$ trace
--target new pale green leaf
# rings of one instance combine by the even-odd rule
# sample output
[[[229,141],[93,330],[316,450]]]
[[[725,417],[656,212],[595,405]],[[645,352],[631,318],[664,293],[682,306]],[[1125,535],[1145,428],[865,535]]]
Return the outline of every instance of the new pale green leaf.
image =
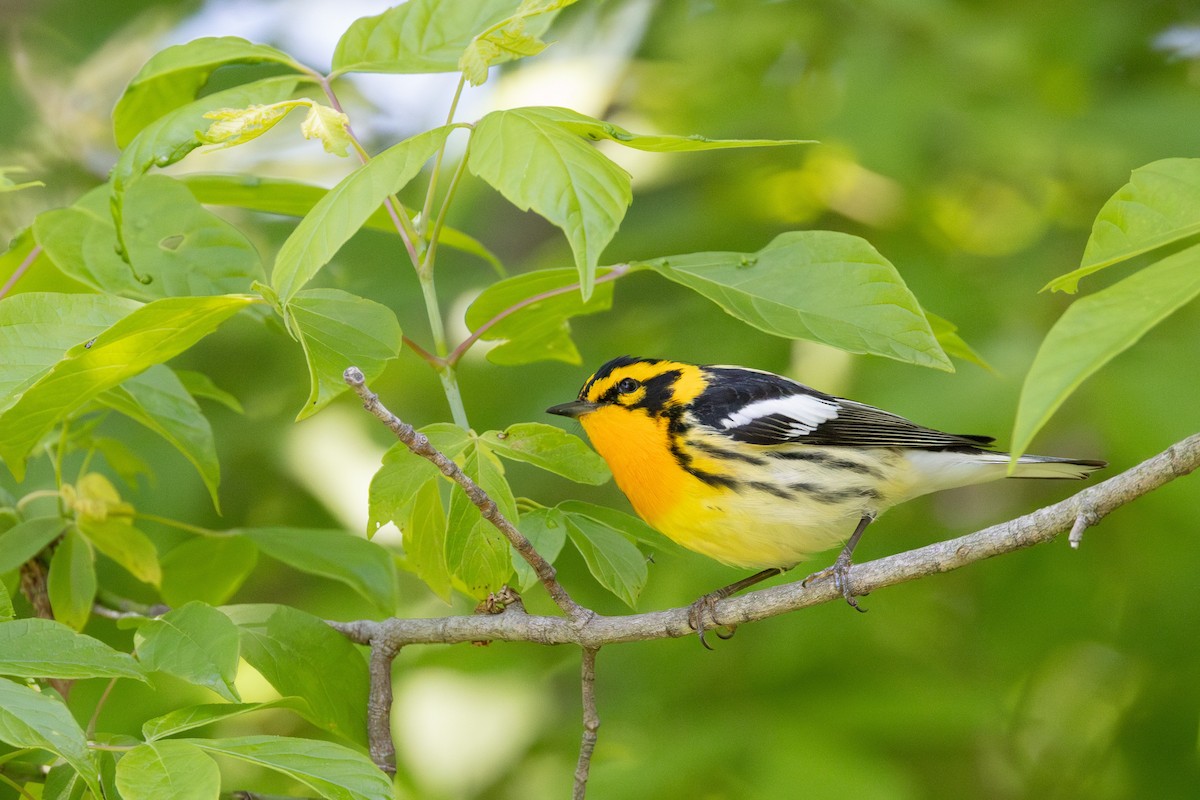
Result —
[[[580,278],[583,299],[590,298],[599,257],[615,234],[632,199],[630,175],[591,145],[587,138],[542,115],[539,108],[520,108],[488,113],[475,125],[467,167],[522,210],[532,210],[563,230],[571,246]]]
[[[1074,293],[1081,278],[1127,259],[1200,234],[1200,218],[1196,211],[1200,204],[1200,159],[1171,158],[1153,162],[1133,171],[1129,182],[1104,204],[1097,216],[1079,268],[1052,281],[1044,289]]]
[[[310,395],[296,418],[301,420],[315,413],[349,388],[342,377],[346,368],[352,365],[360,367],[369,384],[382,373],[387,363],[398,355],[402,341],[401,329],[393,311],[382,304],[336,289],[311,289],[298,292],[287,306],[304,350],[310,374]]]
[[[83,731],[64,704],[48,695],[0,678],[0,740],[17,748],[34,748],[43,749],[60,756],[82,776],[95,797],[101,797],[98,768]]]
[[[37,618],[28,618],[0,622],[0,675],[30,678],[82,679],[87,678],[128,678],[145,681],[143,671],[132,657],[92,637],[80,634],[60,622]]]
[[[1147,331],[1200,294],[1200,245],[1194,245],[1158,261],[1103,290],[1075,301],[1052,328],[1042,343],[1023,385],[1013,433],[1013,458],[1027,450],[1034,436],[1079,385],[1113,358],[1137,342]]]
[[[0,581],[0,622],[5,622],[13,619],[15,615],[15,611],[12,602],[10,593],[3,581]]]
[[[125,148],[141,130],[164,115],[194,100],[213,72],[224,66],[239,64],[277,63],[299,71],[301,67],[291,57],[279,50],[235,37],[203,37],[184,44],[169,47],[155,54],[132,79],[113,111],[114,132],[118,147]]]
[[[646,263],[662,275],[709,298],[733,316],[761,330],[781,337],[811,339],[851,352],[878,355],[910,363],[952,371],[951,363],[939,345],[921,308],[893,265],[862,238],[829,230],[784,233],[756,253],[700,253],[672,256]]]
[[[167,360],[190,347],[238,311],[254,302],[255,298],[240,296],[171,298],[156,301],[136,309],[90,341],[73,346],[58,363],[22,394],[19,400],[0,416],[0,456],[19,480],[24,476],[24,459],[39,439],[64,417],[96,396],[153,365]]]
[[[186,741],[168,740],[141,744],[123,755],[116,765],[115,782],[123,800],[216,800],[220,793],[220,772],[215,762],[201,749]]]
[[[234,738],[185,740],[210,753],[228,756],[282,773],[304,784],[328,800],[393,800],[392,782],[363,754],[332,742],[273,736],[247,736]]]
[[[153,167],[164,167],[179,161],[203,143],[197,134],[210,125],[203,115],[217,108],[243,108],[253,104],[268,104],[287,100],[295,90],[300,79],[291,75],[267,78],[214,93],[177,108],[145,126],[123,150],[114,167],[110,178],[113,194],[113,217],[120,223],[124,201],[124,194],[130,182]]]
[[[480,437],[495,453],[503,458],[525,462],[580,483],[595,485],[604,484],[612,475],[602,458],[577,436],[549,424],[531,422],[514,424],[503,431],[488,431]]]
[[[271,277],[271,284],[283,302],[287,302],[319,271],[382,204],[388,196],[397,193],[415,177],[429,159],[444,143],[452,128],[443,126],[408,139],[384,151],[357,169],[331,189],[301,221],[279,250]]]
[[[148,618],[140,622],[135,644],[139,659],[147,670],[167,673],[199,686],[208,688],[227,700],[237,703],[241,699],[235,684],[239,658],[239,631],[225,614],[206,604],[192,601],[157,618]]]

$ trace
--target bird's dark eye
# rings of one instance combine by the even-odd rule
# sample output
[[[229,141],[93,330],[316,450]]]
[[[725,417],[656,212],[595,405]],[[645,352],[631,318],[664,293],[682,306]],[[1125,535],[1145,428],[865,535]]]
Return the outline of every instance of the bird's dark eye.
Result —
[[[621,380],[618,385],[618,391],[622,394],[629,394],[634,392],[641,386],[640,382],[632,378],[627,377]]]

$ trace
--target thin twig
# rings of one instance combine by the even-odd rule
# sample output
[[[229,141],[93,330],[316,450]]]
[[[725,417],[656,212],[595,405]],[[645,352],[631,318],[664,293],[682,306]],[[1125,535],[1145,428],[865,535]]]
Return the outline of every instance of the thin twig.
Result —
[[[598,648],[584,648],[582,654],[581,683],[582,687],[583,731],[579,756],[574,778],[573,800],[584,800],[585,796],[591,761],[597,740],[600,721],[597,710],[595,691],[595,661]]]
[[[554,601],[574,624],[583,624],[593,614],[573,601],[565,589],[557,582],[554,569],[534,548],[527,538],[502,514],[494,501],[450,459],[433,447],[427,437],[391,413],[365,384],[365,376],[357,367],[349,367],[344,374],[344,379],[362,399],[365,408],[388,427],[413,453],[427,459],[464,491],[486,520],[499,530],[508,540],[514,549],[529,563]]]
[[[35,245],[14,271],[13,273],[0,289],[0,299],[3,299],[12,288],[21,278],[36,260],[42,251],[41,245]]]
[[[399,650],[383,642],[372,642],[370,661],[370,687],[367,710],[368,738],[370,756],[375,765],[390,776],[396,773],[396,753],[391,731],[391,709],[393,700],[392,679],[392,664]]]
[[[580,288],[580,283],[573,283],[568,285],[531,296],[503,310],[481,325],[466,338],[445,358],[445,362],[451,365],[455,365],[485,332],[505,318],[518,311],[537,302],[553,297],[574,292]],[[631,267],[628,263],[615,265],[605,274],[595,279],[594,284],[597,285],[618,279],[630,271]]]
[[[1051,506],[965,536],[853,566],[850,575],[855,592],[861,594],[954,569],[988,558],[1050,541],[1073,526],[1081,509],[1089,509],[1095,521],[1172,480],[1200,468],[1200,434],[1196,434],[1126,471]],[[482,641],[522,641],[543,644],[574,644],[590,649],[609,644],[695,635],[689,624],[689,605],[669,610],[611,617],[592,614],[578,622],[540,615],[486,615],[333,623],[334,627],[356,642],[387,641],[394,646]],[[811,582],[805,587],[801,580],[721,600],[713,606],[717,625],[743,624],[843,598],[830,578]]]
[[[85,737],[89,740],[93,739],[100,714],[117,682],[118,678],[114,676],[109,682],[98,700],[85,730]]]

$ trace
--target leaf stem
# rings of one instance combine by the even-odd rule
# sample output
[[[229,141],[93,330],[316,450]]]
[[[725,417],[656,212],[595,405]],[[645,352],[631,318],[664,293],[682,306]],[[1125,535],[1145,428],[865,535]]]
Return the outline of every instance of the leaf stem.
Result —
[[[542,300],[576,291],[580,288],[580,283],[576,282],[563,287],[551,290],[526,298],[503,310],[481,325],[474,331],[450,353],[445,358],[447,363],[453,367],[463,356],[479,339],[485,332],[505,318],[526,307]],[[632,268],[629,263],[615,265],[605,274],[595,279],[594,285],[619,279],[630,272]]]
[[[43,250],[39,243],[33,247],[30,252],[22,261],[0,290],[0,299],[3,299],[11,289],[21,278],[36,260]]]
[[[150,513],[134,511],[124,515],[132,518],[150,521],[198,535],[207,536],[230,536],[231,534],[227,532],[213,530]],[[124,516],[118,511],[109,511],[111,516]]]

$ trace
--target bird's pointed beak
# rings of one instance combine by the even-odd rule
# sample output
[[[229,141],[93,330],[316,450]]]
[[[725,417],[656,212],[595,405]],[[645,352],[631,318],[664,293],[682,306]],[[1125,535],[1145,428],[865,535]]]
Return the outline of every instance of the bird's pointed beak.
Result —
[[[548,413],[573,418],[577,418],[596,410],[599,406],[598,404],[581,400],[578,400],[556,405],[545,410]]]

